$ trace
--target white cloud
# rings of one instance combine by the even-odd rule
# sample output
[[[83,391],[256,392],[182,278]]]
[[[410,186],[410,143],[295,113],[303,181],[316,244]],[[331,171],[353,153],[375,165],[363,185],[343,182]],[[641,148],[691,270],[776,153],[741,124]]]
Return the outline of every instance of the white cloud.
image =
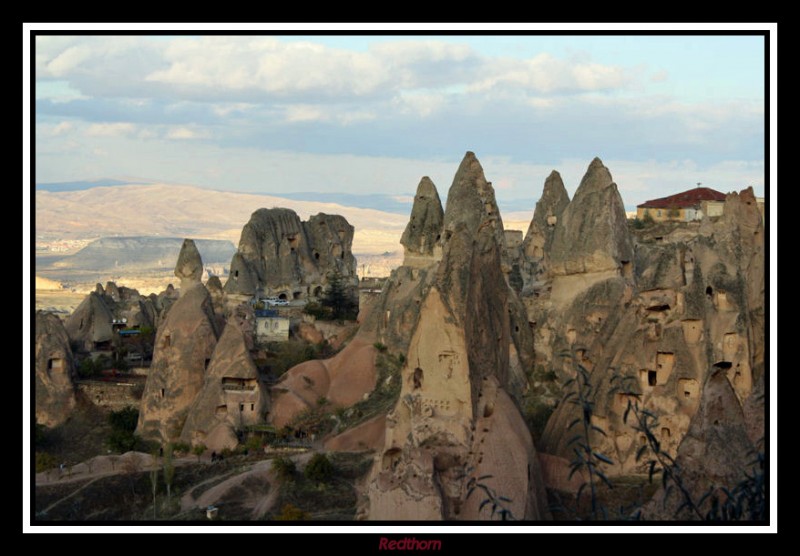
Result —
[[[101,123],[91,124],[88,128],[86,132],[87,135],[96,137],[98,136],[107,137],[131,135],[136,131],[136,127],[134,124],[126,122],[116,122],[112,123]]]
[[[51,131],[51,136],[59,136],[69,132],[74,129],[74,125],[70,122],[66,121],[62,121],[53,127]]]
[[[424,118],[429,116],[445,105],[446,99],[446,95],[439,93],[431,93],[413,92],[411,93],[398,95],[393,101],[395,108],[401,112],[407,114],[414,114]]]
[[[523,90],[541,94],[606,90],[623,88],[631,80],[622,67],[582,61],[577,61],[557,58],[548,53],[542,53],[523,61],[504,59],[488,67],[487,77],[470,85],[470,91],[485,91],[500,87],[507,88],[518,88]]]
[[[288,122],[301,122],[324,121],[330,120],[328,116],[319,107],[307,105],[291,105],[286,107],[285,112],[285,120]]]
[[[666,70],[662,69],[653,74],[649,79],[653,82],[661,82],[665,81],[669,78],[669,74]]]
[[[206,130],[192,128],[181,126],[169,128],[166,134],[166,139],[185,140],[202,139],[210,137],[210,133]]]

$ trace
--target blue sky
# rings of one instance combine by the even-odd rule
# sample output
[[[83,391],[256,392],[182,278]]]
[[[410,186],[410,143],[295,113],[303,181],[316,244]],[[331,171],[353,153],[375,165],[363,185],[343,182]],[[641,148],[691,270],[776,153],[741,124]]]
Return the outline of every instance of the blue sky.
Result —
[[[765,49],[763,37],[724,35],[537,36],[533,35],[473,36],[454,35],[376,36],[39,36],[36,43],[35,166],[38,183],[104,178],[131,178],[192,184],[217,189],[275,194],[306,191],[411,195],[422,175],[431,176],[444,197],[464,151],[475,151],[501,202],[531,210],[551,169],[559,170],[571,194],[592,158],[598,155],[609,167],[628,207],[694,186],[697,182],[726,192],[753,185],[760,196],[764,193]]]

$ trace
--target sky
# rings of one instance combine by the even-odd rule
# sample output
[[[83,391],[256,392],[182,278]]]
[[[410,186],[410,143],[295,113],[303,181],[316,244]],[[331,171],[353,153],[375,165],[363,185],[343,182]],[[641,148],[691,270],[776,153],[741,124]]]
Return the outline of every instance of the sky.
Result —
[[[35,179],[37,183],[113,178],[190,184],[214,189],[271,194],[310,192],[362,194],[387,193],[409,201],[422,175],[431,176],[443,199],[464,152],[475,151],[502,205],[531,211],[550,171],[559,170],[571,195],[593,157],[600,157],[612,173],[627,208],[701,184],[727,192],[753,185],[758,196],[765,193],[765,38],[757,35],[564,35],[196,35],[38,36],[35,43]]]

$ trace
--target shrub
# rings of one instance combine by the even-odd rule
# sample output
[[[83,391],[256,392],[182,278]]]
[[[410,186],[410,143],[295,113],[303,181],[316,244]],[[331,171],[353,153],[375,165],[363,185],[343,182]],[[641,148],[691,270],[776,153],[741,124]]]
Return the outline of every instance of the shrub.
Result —
[[[262,451],[262,441],[260,437],[256,435],[251,435],[246,441],[245,445],[248,451],[257,452]]]
[[[191,451],[192,447],[188,444],[184,442],[175,442],[173,445],[173,449],[175,453],[181,452],[179,453],[187,454]]]
[[[139,412],[135,407],[130,406],[117,411],[112,411],[108,418],[112,428],[107,441],[109,448],[116,452],[123,453],[133,450],[140,446],[139,440],[134,433],[138,422]]]
[[[138,409],[132,406],[129,406],[118,411],[112,411],[109,417],[109,422],[114,430],[128,431],[132,432],[135,431],[138,422],[139,414]]]
[[[138,440],[132,431],[121,430],[119,429],[113,429],[107,440],[109,448],[118,453],[123,453],[134,450],[137,446]]]
[[[272,467],[275,471],[278,477],[283,480],[292,480],[296,472],[296,465],[291,459],[284,457],[278,457],[272,460]]]
[[[56,467],[57,463],[56,457],[49,453],[45,452],[41,452],[37,451],[35,454],[35,459],[36,471],[37,473],[45,471],[52,468]]]
[[[100,375],[102,369],[100,365],[91,358],[87,358],[82,360],[78,366],[77,371],[79,378],[86,379],[92,378]]]
[[[40,446],[46,443],[48,434],[48,428],[44,424],[38,423],[38,420],[35,424],[35,445]]]
[[[321,453],[316,453],[311,459],[304,469],[304,475],[306,479],[319,483],[323,483],[329,481],[335,471],[333,465],[326,455]]]
[[[282,509],[280,514],[275,518],[279,521],[306,521],[310,519],[310,514],[291,504],[285,504]]]
[[[378,351],[382,353],[386,352],[387,348],[388,347],[380,342],[375,342],[373,345]]]
[[[197,444],[192,447],[192,453],[197,456],[198,461],[199,463],[200,458],[202,455],[207,449],[206,445],[201,444]]]
[[[332,310],[329,308],[324,306],[317,302],[308,302],[303,309],[303,313],[313,316],[317,319],[322,320],[327,320],[331,319],[332,315]]]

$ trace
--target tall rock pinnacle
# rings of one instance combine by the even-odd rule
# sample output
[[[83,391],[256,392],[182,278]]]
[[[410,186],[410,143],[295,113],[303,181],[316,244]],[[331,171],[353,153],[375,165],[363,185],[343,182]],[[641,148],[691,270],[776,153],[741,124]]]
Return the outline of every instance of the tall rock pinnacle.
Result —
[[[415,258],[422,257],[426,259],[435,256],[442,231],[444,213],[438,193],[434,184],[426,175],[421,180],[418,186],[410,218],[400,241],[405,248],[406,260],[404,264],[409,265]]]
[[[190,239],[184,239],[174,272],[175,276],[181,279],[181,283],[180,290],[182,295],[192,286],[201,282],[203,267],[203,263],[200,254],[195,245],[194,241]]]

